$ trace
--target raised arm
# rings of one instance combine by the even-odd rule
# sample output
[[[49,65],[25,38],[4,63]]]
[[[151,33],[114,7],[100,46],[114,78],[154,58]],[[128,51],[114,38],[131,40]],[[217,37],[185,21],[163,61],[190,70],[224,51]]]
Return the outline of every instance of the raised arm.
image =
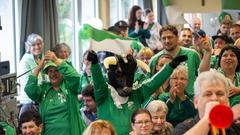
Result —
[[[38,75],[43,68],[44,66],[44,57],[39,63],[39,64],[34,70],[32,74],[33,75],[30,75],[26,85],[24,89],[24,90],[29,97],[30,98],[35,101],[39,102],[41,98],[41,96],[42,90],[40,86],[38,86]]]
[[[205,71],[209,71],[210,69],[211,58],[212,48],[209,42],[203,39],[201,39],[200,48],[204,50],[204,52],[203,57],[199,66],[199,71],[200,73]]]
[[[61,59],[57,58],[54,52],[50,51],[47,51],[45,55],[45,60],[49,60],[53,61],[56,65],[57,66],[57,70],[62,74],[65,82],[69,89],[73,91],[74,93],[78,94],[79,92],[79,83],[80,77],[77,71],[71,66]]]
[[[94,90],[95,99],[97,104],[101,104],[101,102],[103,102],[106,97],[108,93],[108,86],[104,79],[100,66],[98,63],[98,61],[97,54],[93,51],[89,51],[89,53],[87,57],[87,60],[91,61],[91,69],[90,69],[92,74],[92,78],[93,82]]]

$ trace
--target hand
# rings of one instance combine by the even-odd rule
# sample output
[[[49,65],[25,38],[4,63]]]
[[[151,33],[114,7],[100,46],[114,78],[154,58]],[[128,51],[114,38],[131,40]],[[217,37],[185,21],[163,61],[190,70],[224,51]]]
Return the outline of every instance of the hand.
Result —
[[[169,64],[172,68],[176,68],[180,63],[186,61],[188,59],[187,55],[182,55],[180,56],[176,56]]]
[[[200,40],[199,47],[207,52],[211,53],[212,52],[212,48],[210,43],[209,42],[206,38],[201,38]]]
[[[54,52],[53,52],[49,50],[47,51],[46,52],[44,58],[46,60],[52,60],[54,62],[58,59]]]
[[[147,23],[145,22],[143,26],[143,28],[144,30],[148,28],[149,27],[149,23]]]
[[[181,82],[179,82],[176,87],[177,87],[176,95],[179,97],[180,101],[184,101],[186,98],[186,96],[184,92],[185,90],[186,85],[185,85]]]
[[[172,86],[174,87],[171,87],[169,92],[170,94],[170,102],[173,103],[176,97],[177,93],[177,86]]]
[[[229,97],[236,95],[239,95],[240,93],[240,88],[233,86],[231,86],[229,92]]]
[[[45,58],[42,58],[42,59],[38,61],[38,66],[33,70],[33,74],[34,76],[38,76],[39,72],[42,70],[45,65],[46,62],[44,61],[46,61]]]
[[[135,33],[139,33],[138,32],[140,28],[139,22],[137,20],[135,23]]]
[[[219,56],[218,55],[220,54],[221,50],[222,49],[213,49],[213,55]]]
[[[87,56],[87,60],[90,61],[91,61],[92,64],[97,64],[98,62],[98,58],[96,52],[92,50],[90,50]]]
[[[215,101],[211,101],[207,103],[206,102],[204,116],[202,117],[206,117],[209,118],[210,113],[211,111],[215,106],[221,104],[219,102]]]

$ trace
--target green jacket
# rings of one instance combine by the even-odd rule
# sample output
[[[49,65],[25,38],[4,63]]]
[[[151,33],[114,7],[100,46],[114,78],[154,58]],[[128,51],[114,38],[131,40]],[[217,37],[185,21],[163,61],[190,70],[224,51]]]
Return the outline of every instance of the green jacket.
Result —
[[[232,96],[229,98],[230,104],[230,106],[233,106],[240,103],[240,95],[236,95]],[[234,85],[236,87],[240,87],[240,72],[236,72],[235,74],[235,78]],[[218,68],[218,72],[222,73],[223,75],[224,73],[221,68]]]
[[[166,65],[162,72],[157,73],[153,78],[144,81],[140,84],[136,86],[133,86],[133,90],[131,95],[130,96],[126,98],[126,102],[120,105],[122,107],[117,107],[113,99],[112,94],[111,86],[106,83],[102,74],[99,64],[96,64],[91,66],[92,78],[93,79],[94,91],[95,100],[97,105],[98,114],[98,118],[110,121],[110,122],[116,130],[118,134],[119,135],[125,135],[129,134],[129,133],[131,126],[130,118],[132,114],[132,113],[135,109],[140,108],[143,101],[158,89],[165,81],[171,74],[173,70],[169,65]]]
[[[170,99],[170,93],[168,92],[166,93],[164,93],[159,96],[159,100],[160,100],[164,101],[167,105],[168,109],[167,119],[166,120],[171,123],[174,127],[179,123],[187,119],[195,116],[196,114],[196,109],[195,111],[194,105],[191,99],[187,96],[186,97],[186,101],[185,99],[182,103],[178,97],[176,97],[173,103],[171,103],[169,97]]]
[[[12,127],[6,123],[1,121],[0,120],[0,125],[3,129],[5,131],[5,135],[16,135],[16,130]]]
[[[64,111],[63,108],[59,108],[60,104],[56,104],[56,107],[54,108],[52,99],[56,98],[56,96],[53,97],[51,93],[57,92],[53,89],[53,88],[50,82],[46,82],[39,86],[37,83],[38,79],[34,76],[30,74],[29,79],[25,88],[25,91],[27,94],[32,100],[40,103],[40,112],[43,123],[44,126],[48,124],[48,127],[44,127],[42,134],[47,134],[45,129],[53,128],[52,129],[50,134],[53,135],[53,133],[57,135],[80,135],[84,130],[86,126],[82,119],[81,118],[78,103],[77,94],[78,96],[79,84],[79,75],[75,69],[65,62],[62,62],[57,68],[58,71],[62,74],[64,79],[63,80],[58,91],[58,95],[62,95],[57,98],[62,98],[63,101],[65,105],[64,107],[65,109]],[[59,116],[63,116],[63,114],[68,116],[64,116],[69,120],[65,122],[62,122],[63,117],[57,117]],[[59,112],[58,110],[60,110],[60,114]]]
[[[180,49],[177,55],[186,55],[188,56],[188,60],[184,62],[187,64],[188,70],[188,84],[186,90],[188,96],[192,99],[194,95],[193,89],[193,85],[196,78],[198,74],[198,70],[200,63],[201,62],[200,57],[196,51],[195,50],[183,47],[180,47]],[[151,74],[153,75],[154,74],[155,66],[158,60],[161,55],[167,53],[165,50],[163,50],[161,51],[152,57],[150,61],[149,66],[151,70]]]

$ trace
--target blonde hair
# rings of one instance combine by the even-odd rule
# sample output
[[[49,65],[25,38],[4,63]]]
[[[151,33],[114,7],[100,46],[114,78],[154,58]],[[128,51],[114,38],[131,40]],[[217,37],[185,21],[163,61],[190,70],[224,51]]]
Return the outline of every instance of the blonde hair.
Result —
[[[234,46],[238,47],[240,50],[240,38],[239,38],[234,42]]]
[[[145,55],[149,57],[150,58],[154,55],[153,51],[148,47],[144,47],[139,51],[138,56],[139,57],[140,57]]]
[[[157,100],[153,100],[155,101],[152,101],[148,104],[146,108],[150,113],[163,112],[166,114],[168,113],[168,109],[166,105],[163,101]]]
[[[117,135],[115,130],[109,122],[105,120],[97,120],[93,122],[85,129],[85,130],[83,134],[84,135],[93,135],[95,132],[100,130],[100,131],[104,129],[109,129],[111,133],[111,135]]]
[[[186,75],[187,80],[188,78],[188,69],[187,65],[186,65],[183,63],[180,64],[180,65],[176,67],[170,77],[173,77],[175,74],[179,73],[179,72],[184,74],[185,75]]]

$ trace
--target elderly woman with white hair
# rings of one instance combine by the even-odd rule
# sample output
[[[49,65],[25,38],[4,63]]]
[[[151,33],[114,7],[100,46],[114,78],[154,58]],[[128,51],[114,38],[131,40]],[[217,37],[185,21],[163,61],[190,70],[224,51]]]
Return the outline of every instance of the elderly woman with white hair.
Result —
[[[18,90],[18,94],[17,98],[19,105],[18,103],[19,112],[19,116],[24,112],[28,110],[37,111],[38,111],[38,105],[35,104],[26,94],[24,90],[26,84],[28,80],[29,76],[32,72],[35,67],[37,67],[40,61],[43,56],[43,49],[44,43],[42,38],[40,35],[32,33],[28,36],[26,41],[25,44],[25,48],[26,52],[20,61],[20,62],[17,69],[17,76],[19,76],[18,82],[20,83],[20,87]],[[45,78],[45,76],[44,75],[40,73],[38,77],[39,79],[39,83],[41,83]]]
[[[184,65],[179,65],[173,72],[170,77],[170,88],[169,92],[164,93],[159,96],[159,99],[163,101],[167,104],[168,110],[167,117],[167,121],[171,123],[174,127],[179,123],[185,120],[194,116],[195,116],[196,112],[193,102],[190,97],[186,94],[185,90],[187,86],[188,82],[188,70],[186,66]]]
[[[149,103],[146,108],[150,113],[152,117],[153,126],[152,131],[152,135],[172,135],[173,131],[173,125],[166,121],[166,117],[168,110],[167,105],[162,101],[158,100],[154,100]]]

